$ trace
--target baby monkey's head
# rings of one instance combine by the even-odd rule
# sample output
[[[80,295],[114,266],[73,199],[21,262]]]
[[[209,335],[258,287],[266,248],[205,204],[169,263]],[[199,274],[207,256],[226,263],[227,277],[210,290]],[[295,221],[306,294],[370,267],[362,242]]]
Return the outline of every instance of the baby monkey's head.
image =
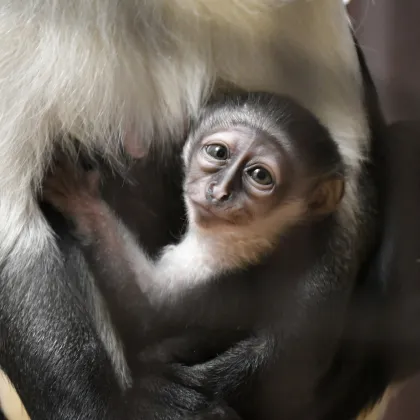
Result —
[[[297,221],[310,219],[314,216],[327,215],[335,211],[343,195],[344,187],[344,167],[338,148],[326,129],[310,112],[287,97],[253,93],[225,97],[206,107],[191,133],[184,149],[185,176],[184,191],[190,224],[202,229],[258,231],[263,235],[278,235],[285,227]]]

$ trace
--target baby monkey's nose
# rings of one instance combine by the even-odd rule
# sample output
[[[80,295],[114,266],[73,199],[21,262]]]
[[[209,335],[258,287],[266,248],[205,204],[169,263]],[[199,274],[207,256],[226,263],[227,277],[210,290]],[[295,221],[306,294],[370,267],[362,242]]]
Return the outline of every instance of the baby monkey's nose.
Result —
[[[207,200],[213,202],[222,202],[226,201],[231,197],[231,193],[228,188],[228,185],[221,183],[223,184],[218,184],[215,182],[213,182],[209,184],[206,195]]]

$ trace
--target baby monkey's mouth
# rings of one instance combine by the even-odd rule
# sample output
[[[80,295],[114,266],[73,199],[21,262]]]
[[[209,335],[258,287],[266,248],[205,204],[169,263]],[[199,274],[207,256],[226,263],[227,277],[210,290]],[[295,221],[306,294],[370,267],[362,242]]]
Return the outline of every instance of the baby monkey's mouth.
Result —
[[[191,199],[191,204],[193,205],[195,212],[195,220],[198,225],[208,226],[211,225],[218,225],[222,224],[232,226],[236,226],[245,224],[250,221],[246,218],[242,217],[238,211],[232,207],[216,206],[210,203],[202,203]]]

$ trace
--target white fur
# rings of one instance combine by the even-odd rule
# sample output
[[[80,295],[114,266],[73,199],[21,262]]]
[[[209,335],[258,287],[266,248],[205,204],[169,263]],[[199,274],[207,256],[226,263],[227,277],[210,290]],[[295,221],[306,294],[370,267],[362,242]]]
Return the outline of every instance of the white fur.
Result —
[[[247,90],[257,89],[291,94],[315,112],[330,129],[350,164],[357,169],[368,136],[362,105],[357,61],[343,4],[336,0],[294,1],[268,0],[89,0],[60,1],[52,0],[0,0],[0,263],[11,251],[8,268],[15,272],[17,263],[22,270],[25,258],[37,257],[36,249],[42,249],[52,237],[39,212],[34,194],[49,160],[54,137],[64,134],[63,142],[72,150],[68,134],[76,136],[87,146],[100,148],[108,156],[116,155],[116,147],[127,131],[134,134],[145,148],[153,138],[160,138],[164,144],[169,135],[182,132],[186,116],[195,114],[216,80],[232,82]],[[287,72],[287,66],[294,62],[302,69],[298,80],[293,80],[293,71]],[[307,83],[312,86],[314,94],[308,95]]]

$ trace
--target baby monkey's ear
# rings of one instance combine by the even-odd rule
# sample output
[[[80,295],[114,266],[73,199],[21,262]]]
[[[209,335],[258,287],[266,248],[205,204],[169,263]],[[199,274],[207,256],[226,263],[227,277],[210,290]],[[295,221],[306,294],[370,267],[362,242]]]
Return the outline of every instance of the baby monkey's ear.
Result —
[[[337,208],[343,197],[345,189],[345,185],[344,178],[338,174],[323,180],[316,186],[308,200],[308,208],[311,215],[318,216],[325,216],[334,212]]]

